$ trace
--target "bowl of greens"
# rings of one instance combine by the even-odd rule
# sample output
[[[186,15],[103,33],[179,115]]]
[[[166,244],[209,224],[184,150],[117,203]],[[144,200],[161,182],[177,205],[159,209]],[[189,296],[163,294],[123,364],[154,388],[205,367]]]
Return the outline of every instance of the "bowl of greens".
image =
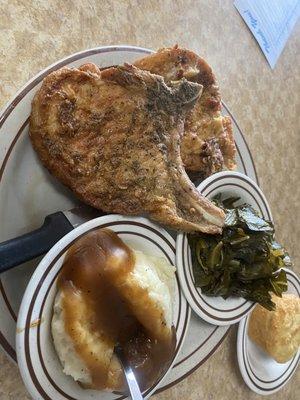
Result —
[[[282,268],[291,266],[291,261],[286,251],[275,239],[275,231],[271,211],[265,196],[255,182],[241,173],[225,171],[213,175],[205,180],[198,186],[198,190],[205,196],[213,201],[225,211],[225,223],[222,233],[217,235],[211,235],[202,233],[188,234],[182,233],[177,236],[176,247],[176,261],[178,273],[182,289],[192,309],[207,322],[217,325],[228,325],[236,323],[246,316],[257,303],[272,311],[275,306],[271,299],[271,293],[280,296],[287,288],[286,274]]]

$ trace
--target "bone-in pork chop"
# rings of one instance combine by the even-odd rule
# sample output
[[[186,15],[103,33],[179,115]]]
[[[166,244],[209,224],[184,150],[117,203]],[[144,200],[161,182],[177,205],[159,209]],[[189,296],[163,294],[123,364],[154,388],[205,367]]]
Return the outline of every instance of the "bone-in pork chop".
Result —
[[[180,142],[186,113],[190,111],[201,94],[201,85],[184,80],[166,85],[163,78],[127,65],[101,71],[93,64],[87,64],[78,69],[63,68],[52,73],[45,78],[41,88],[34,97],[30,123],[30,135],[33,146],[43,163],[51,173],[72,190],[82,201],[103,211],[134,215],[146,213],[149,217],[171,227],[185,231],[201,231],[211,233],[220,232],[225,217],[222,211],[198,193],[186,174],[180,156]]]
[[[183,77],[192,82],[197,82],[203,86],[202,96],[198,100],[195,106],[186,116],[184,128],[184,134],[181,145],[181,155],[185,168],[190,176],[203,179],[208,176],[223,169],[234,169],[236,165],[235,162],[235,146],[230,117],[225,117],[221,116],[221,100],[217,82],[211,68],[204,60],[194,53],[188,50],[183,49],[176,47],[162,49],[155,53],[138,60],[133,64],[139,68],[144,69],[156,74],[163,76],[166,82],[175,81]]]

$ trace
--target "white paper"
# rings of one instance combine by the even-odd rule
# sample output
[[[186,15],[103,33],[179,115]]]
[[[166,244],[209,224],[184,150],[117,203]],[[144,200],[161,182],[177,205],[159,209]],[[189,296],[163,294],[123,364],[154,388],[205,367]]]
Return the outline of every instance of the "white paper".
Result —
[[[253,34],[260,46],[271,67],[273,69],[283,49],[300,14],[300,0],[235,0],[235,6]]]

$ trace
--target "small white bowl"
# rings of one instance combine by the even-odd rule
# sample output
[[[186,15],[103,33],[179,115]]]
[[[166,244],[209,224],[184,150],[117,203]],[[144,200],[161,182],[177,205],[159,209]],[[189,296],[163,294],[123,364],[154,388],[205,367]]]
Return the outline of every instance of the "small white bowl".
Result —
[[[260,395],[270,395],[280,390],[289,380],[295,372],[300,360],[300,348],[291,360],[283,364],[278,363],[267,354],[250,339],[248,335],[248,326],[250,314],[239,323],[237,341],[237,352],[239,368],[245,382],[250,389]],[[300,298],[300,281],[296,274],[292,271],[284,268],[287,274],[288,288],[287,293],[294,294]]]
[[[118,394],[105,391],[84,390],[70,377],[64,374],[53,344],[50,328],[54,298],[56,294],[56,282],[58,274],[63,264],[64,258],[67,250],[76,239],[87,232],[100,227],[108,227],[118,233],[124,242],[134,248],[149,254],[165,257],[171,264],[175,265],[175,241],[165,230],[144,218],[133,218],[116,215],[108,215],[91,220],[75,229],[60,240],[47,254],[42,260],[35,271],[29,283],[23,298],[18,318],[17,325],[16,343],[18,363],[23,380],[31,396],[36,400],[89,400],[94,399],[109,400],[124,399],[125,397]],[[179,287],[178,278],[176,286],[174,301],[173,323],[176,329],[177,344],[175,354],[169,369],[170,370],[183,343],[188,326],[190,315],[190,309]],[[145,398],[150,396],[162,382],[165,373],[154,387],[150,388],[145,394]]]
[[[202,293],[200,288],[195,287],[191,256],[191,253],[186,234],[181,233],[177,235],[176,246],[176,264],[182,290],[188,302],[195,313],[203,319],[208,322],[215,325],[230,325],[238,322],[249,313],[255,304],[240,297],[230,297],[226,300],[219,296],[215,297],[207,296]],[[199,192],[204,196],[211,199],[221,192],[225,198],[234,196],[242,199],[235,204],[249,203],[263,218],[273,221],[270,208],[264,195],[255,182],[241,173],[224,171],[213,175],[203,181],[198,187]]]

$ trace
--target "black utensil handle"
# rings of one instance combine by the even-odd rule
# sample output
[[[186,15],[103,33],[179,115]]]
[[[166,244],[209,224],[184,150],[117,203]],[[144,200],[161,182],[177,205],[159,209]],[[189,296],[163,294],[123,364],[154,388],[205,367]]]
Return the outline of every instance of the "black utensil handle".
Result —
[[[13,239],[0,243],[0,273],[12,268],[47,252],[56,242],[73,229],[72,225],[62,212],[57,212],[46,217],[42,226],[38,229]]]

